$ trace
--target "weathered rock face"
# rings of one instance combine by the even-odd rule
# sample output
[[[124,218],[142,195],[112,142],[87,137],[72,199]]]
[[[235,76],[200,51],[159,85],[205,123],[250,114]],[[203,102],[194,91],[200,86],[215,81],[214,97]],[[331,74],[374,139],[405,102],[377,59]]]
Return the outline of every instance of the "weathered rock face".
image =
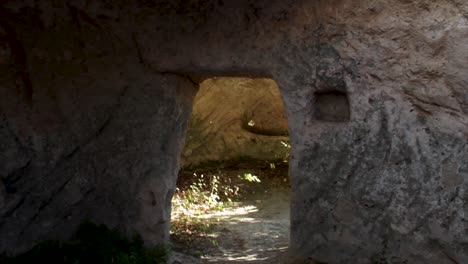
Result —
[[[69,237],[77,225],[85,219],[119,228],[127,234],[141,233],[148,245],[166,243],[170,218],[170,203],[178,170],[180,151],[183,146],[187,120],[191,110],[191,103],[197,89],[187,78],[169,74],[160,74],[150,71],[139,62],[135,50],[127,51],[124,43],[115,43],[110,49],[105,43],[93,42],[92,38],[80,43],[81,34],[73,24],[65,24],[44,31],[36,36],[30,29],[22,29],[24,25],[2,20],[1,27],[16,26],[16,32],[4,34],[0,64],[0,173],[1,177],[0,204],[0,251],[18,252],[30,247],[35,241],[46,239],[65,239]],[[19,64],[18,57],[23,58]]]
[[[235,78],[211,78],[201,83],[199,91],[195,98],[184,149],[182,153],[181,166],[195,166],[212,161],[219,162],[242,159],[251,159],[267,161],[275,161],[286,160],[290,153],[286,115],[278,86],[273,80],[267,79]]]
[[[292,152],[290,171],[292,183],[291,250],[294,255],[330,263],[468,263],[468,90],[468,17],[468,4],[463,0],[379,1],[352,0],[320,1],[148,1],[69,1],[65,3],[45,0],[35,1],[2,1],[0,12],[0,163],[2,183],[0,194],[0,251],[17,251],[26,248],[39,239],[65,237],[80,220],[87,217],[130,232],[141,232],[148,244],[160,243],[167,235],[169,201],[175,181],[185,128],[195,88],[183,75],[195,79],[216,76],[251,76],[272,78],[279,84],[288,117]]]
[[[150,245],[164,243],[168,238],[167,230],[170,222],[170,203],[178,169],[179,152],[182,147],[186,121],[189,115],[191,101],[195,91],[191,83],[180,77],[149,74],[142,68],[135,65],[142,73],[133,75],[127,72],[124,76],[113,72],[100,75],[99,83],[106,85],[104,90],[89,82],[92,76],[77,76],[78,85],[71,83],[62,83],[58,86],[52,86],[58,90],[57,96],[51,97],[46,90],[35,90],[34,98],[38,98],[44,104],[29,106],[24,104],[21,98],[14,98],[15,87],[4,88],[2,99],[1,145],[2,197],[0,211],[1,217],[1,234],[0,247],[4,250],[22,250],[30,246],[33,241],[47,238],[67,239],[77,224],[86,219],[118,228],[130,235],[136,233],[144,234],[145,241]],[[167,129],[161,131],[161,123]]]

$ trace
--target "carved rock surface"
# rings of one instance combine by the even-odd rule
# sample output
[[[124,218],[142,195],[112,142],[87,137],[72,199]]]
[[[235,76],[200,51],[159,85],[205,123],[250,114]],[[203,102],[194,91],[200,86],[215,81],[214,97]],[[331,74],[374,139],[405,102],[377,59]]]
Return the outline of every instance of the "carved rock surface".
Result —
[[[175,183],[185,130],[195,90],[187,76],[194,80],[218,76],[272,77],[279,85],[287,114],[292,148],[290,171],[292,186],[291,233],[291,251],[296,257],[311,258],[328,263],[468,263],[468,108],[467,75],[468,5],[465,0],[375,1],[360,0],[188,1],[97,1],[7,0],[0,3],[0,144],[0,251],[21,251],[42,238],[66,238],[81,219],[87,218],[119,228],[128,233],[141,232],[148,244],[159,244],[167,238],[171,192]]]
[[[195,99],[186,139],[186,144],[182,155],[181,166],[195,166],[205,162],[213,161],[218,162],[248,158],[266,161],[275,161],[287,159],[290,151],[287,145],[289,141],[286,115],[278,86],[273,80],[265,79],[235,78],[211,78],[201,83],[199,91]]]

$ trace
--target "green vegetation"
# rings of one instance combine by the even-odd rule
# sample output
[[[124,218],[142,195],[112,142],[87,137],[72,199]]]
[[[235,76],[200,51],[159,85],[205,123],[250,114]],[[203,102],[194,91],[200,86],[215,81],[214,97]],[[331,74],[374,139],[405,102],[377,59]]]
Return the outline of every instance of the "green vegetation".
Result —
[[[201,239],[209,240],[216,244],[216,239],[210,236],[218,223],[218,218],[223,218],[226,211],[231,211],[253,196],[257,196],[265,192],[266,185],[274,185],[283,186],[289,184],[287,179],[288,163],[280,160],[275,163],[266,161],[247,159],[239,159],[226,162],[211,162],[195,168],[186,168],[180,173],[176,192],[173,197],[172,204],[171,236],[174,241],[192,247]]]
[[[192,183],[187,183],[176,191],[172,201],[173,207],[173,214],[171,228],[171,234],[174,240],[184,243],[190,243],[198,237],[205,237],[216,222],[211,219],[206,216],[221,212],[225,209],[236,206],[236,200],[240,198],[241,193],[245,188],[245,184],[255,184],[260,182],[259,178],[251,173],[238,174],[236,178],[232,177],[228,177],[220,171],[215,171],[204,174],[192,173]]]
[[[130,240],[121,235],[117,230],[109,229],[103,225],[96,225],[88,221],[86,221],[79,226],[71,241],[67,242],[53,241],[45,241],[38,244],[28,252],[18,256],[0,258],[0,263],[11,264],[28,264],[33,263],[62,264],[86,264],[90,263],[111,264],[155,264],[166,263],[168,255],[168,250],[161,248],[146,249],[141,238],[137,236]]]
[[[248,182],[255,183],[253,182],[258,183],[262,182],[261,181],[258,177],[259,176],[253,175],[250,173],[244,173],[244,179],[248,181]]]
[[[181,238],[192,238],[198,236],[204,236],[213,223],[204,218],[206,215],[221,211],[224,209],[233,205],[233,199],[239,195],[240,187],[236,184],[232,184],[232,181],[228,179],[230,183],[220,181],[220,176],[215,174],[208,175],[193,173],[193,183],[181,189],[178,188],[173,198],[173,209],[174,213],[171,228],[171,232],[174,237],[179,240],[184,240]]]
[[[196,167],[185,167],[179,174],[176,191],[172,200],[171,235],[171,240],[174,250],[195,257],[201,257],[208,260],[219,259],[213,256],[227,256],[229,249],[237,250],[243,248],[244,235],[233,231],[236,224],[254,224],[249,229],[260,224],[259,220],[269,212],[273,213],[270,207],[271,201],[282,203],[286,199],[289,190],[288,163],[282,159],[275,162],[255,159],[246,157],[233,160],[204,163]],[[275,195],[275,200],[270,198]]]

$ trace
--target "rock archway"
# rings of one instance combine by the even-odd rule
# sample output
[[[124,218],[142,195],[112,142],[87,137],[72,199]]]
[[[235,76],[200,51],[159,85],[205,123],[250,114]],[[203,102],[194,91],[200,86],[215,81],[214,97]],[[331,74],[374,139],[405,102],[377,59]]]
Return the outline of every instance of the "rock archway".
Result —
[[[181,158],[181,165],[176,192],[173,199],[171,226],[171,242],[176,251],[200,258],[199,260],[183,260],[179,253],[177,258],[180,263],[204,262],[209,263],[236,263],[240,262],[263,263],[282,263],[287,255],[289,245],[290,221],[290,192],[288,165],[290,150],[287,119],[279,88],[274,80],[265,78],[244,78],[216,77],[203,80],[196,96],[187,132],[185,145]]]
[[[296,256],[331,263],[369,263],[378,261],[394,263],[468,263],[466,215],[468,164],[466,44],[467,40],[467,4],[459,0],[427,1],[252,1],[114,1],[29,1],[5,0],[0,6],[0,252],[22,251],[42,239],[66,239],[77,224],[85,217],[129,233],[140,232],[149,245],[163,243],[167,238],[168,211],[189,111],[197,87],[193,81],[210,76],[237,75],[274,78],[281,88],[290,127],[292,184],[291,247]]]

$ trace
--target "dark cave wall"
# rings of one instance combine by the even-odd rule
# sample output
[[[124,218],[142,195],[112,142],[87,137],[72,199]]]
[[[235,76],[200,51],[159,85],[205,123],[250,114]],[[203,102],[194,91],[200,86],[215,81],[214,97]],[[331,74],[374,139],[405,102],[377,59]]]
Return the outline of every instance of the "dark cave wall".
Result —
[[[18,72],[11,41],[7,39],[2,46],[1,76],[0,165],[1,177],[0,210],[0,249],[16,252],[29,248],[33,242],[45,239],[67,239],[79,223],[86,219],[118,228],[128,234],[141,233],[148,245],[167,243],[170,218],[170,200],[175,188],[175,179],[178,169],[180,152],[183,146],[186,124],[197,87],[185,77],[171,74],[161,74],[147,69],[139,60],[135,50],[128,50],[123,43],[104,43],[98,31],[79,31],[73,23],[62,23],[60,27],[36,32],[26,31],[28,24],[18,26],[16,35],[22,51],[27,58],[24,62],[31,88],[26,90],[23,75]],[[83,35],[90,37],[86,43],[80,42]]]

